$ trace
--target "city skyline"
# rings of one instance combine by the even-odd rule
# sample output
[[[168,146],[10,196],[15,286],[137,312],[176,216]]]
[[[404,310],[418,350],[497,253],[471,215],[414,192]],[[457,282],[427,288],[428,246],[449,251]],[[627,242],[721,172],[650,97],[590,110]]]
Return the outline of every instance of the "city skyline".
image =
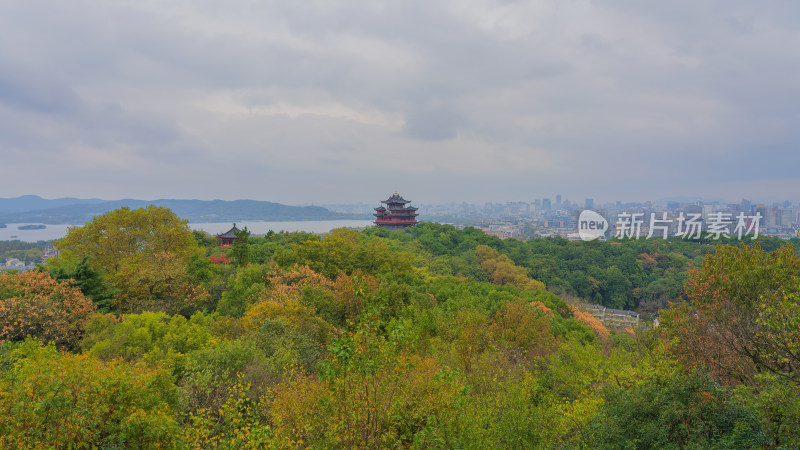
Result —
[[[679,203],[684,205],[697,204],[739,204],[745,201],[751,204],[762,204],[769,205],[789,202],[793,205],[800,203],[788,197],[781,197],[777,196],[765,198],[753,197],[743,198],[736,200],[728,198],[713,198],[698,196],[661,197],[653,199],[633,200],[624,198],[618,199],[609,199],[590,197],[571,198],[562,195],[561,203],[556,200],[559,194],[538,196],[534,195],[511,199],[491,199],[484,201],[477,201],[473,199],[454,199],[436,202],[428,200],[423,193],[419,201],[411,200],[415,203],[429,205],[449,205],[468,204],[473,205],[496,204],[500,205],[518,203],[534,204],[549,201],[551,209],[556,209],[558,204],[569,204],[575,206],[582,206],[588,209],[592,208],[586,202],[591,200],[591,205],[599,207],[605,205],[624,204],[648,204],[665,206],[669,203]],[[29,192],[16,197],[0,197],[0,200],[8,200],[23,199],[27,197],[38,198],[46,201],[71,199],[81,201],[93,200],[104,201],[134,200],[141,201],[172,200],[203,200],[247,201],[252,200],[279,203],[268,199],[264,200],[244,197],[230,200],[217,198],[208,199],[188,198],[170,198],[166,197],[152,198],[135,198],[131,197],[117,198],[99,196],[89,197],[46,196]],[[291,206],[369,205],[376,203],[375,199],[357,200],[341,199],[337,202],[313,202],[285,203]],[[60,204],[70,204],[61,202]]]

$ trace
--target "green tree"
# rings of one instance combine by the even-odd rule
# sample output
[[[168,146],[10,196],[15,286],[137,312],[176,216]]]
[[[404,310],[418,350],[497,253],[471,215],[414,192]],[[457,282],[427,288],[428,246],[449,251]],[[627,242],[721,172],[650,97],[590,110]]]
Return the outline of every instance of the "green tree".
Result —
[[[686,374],[678,372],[666,377],[656,376],[633,387],[619,387],[611,385],[605,391],[605,400],[598,419],[591,427],[592,445],[597,448],[754,448],[763,448],[769,441],[754,411],[732,399],[729,391],[712,380],[705,374],[695,372]]]
[[[246,226],[241,230],[234,230],[237,239],[234,240],[232,252],[234,260],[237,266],[241,267],[246,266],[250,263],[250,247],[249,238],[251,233],[248,230]]]
[[[187,273],[187,266],[193,255],[202,253],[186,221],[179,218],[169,209],[151,205],[146,208],[132,210],[124,207],[96,217],[82,227],[71,228],[66,236],[55,244],[64,252],[63,258],[88,256],[93,267],[100,271],[110,284],[118,290],[116,304],[122,312],[141,311],[145,308],[161,309],[173,312],[180,308],[179,303],[185,300],[192,304],[200,302],[204,296],[201,289]],[[162,300],[168,303],[159,305]]]
[[[211,345],[211,317],[202,313],[196,313],[188,319],[180,315],[170,316],[162,312],[147,312],[140,314],[125,314],[119,322],[108,315],[95,315],[87,324],[85,337],[81,345],[90,354],[103,360],[108,361],[119,358],[134,362],[142,361],[154,366],[165,366],[171,368],[177,373],[181,373],[186,363],[186,354],[192,351],[202,349]]]
[[[62,239],[56,242],[57,248],[78,254],[90,256],[93,266],[100,270],[114,281],[123,262],[129,257],[143,253],[152,254],[163,252],[172,253],[188,259],[193,254],[197,252],[198,246],[186,221],[179,218],[168,208],[151,206],[134,210],[124,207],[93,218],[90,222],[81,227],[70,228],[66,236]]]
[[[89,256],[84,256],[78,263],[71,267],[59,266],[50,266],[50,272],[52,277],[60,281],[68,281],[79,288],[86,297],[90,298],[97,308],[98,312],[105,313],[112,311],[113,292],[112,288],[106,283],[101,273],[90,265]]]

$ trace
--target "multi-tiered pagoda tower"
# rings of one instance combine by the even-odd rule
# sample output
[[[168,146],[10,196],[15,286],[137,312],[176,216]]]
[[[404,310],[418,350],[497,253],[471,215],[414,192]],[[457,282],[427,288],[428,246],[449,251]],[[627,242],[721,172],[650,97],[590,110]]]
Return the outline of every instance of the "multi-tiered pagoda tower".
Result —
[[[374,215],[376,216],[375,225],[390,230],[395,230],[413,226],[418,223],[416,217],[418,216],[416,207],[404,206],[411,201],[403,199],[396,191],[390,198],[381,202],[387,205],[375,208],[376,213]]]

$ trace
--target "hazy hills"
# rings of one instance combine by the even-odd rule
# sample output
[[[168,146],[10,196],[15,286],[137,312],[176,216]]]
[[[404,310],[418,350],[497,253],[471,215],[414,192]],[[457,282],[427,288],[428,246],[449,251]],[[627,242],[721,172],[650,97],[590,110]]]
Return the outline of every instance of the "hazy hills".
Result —
[[[45,199],[35,195],[26,195],[14,198],[0,198],[0,215],[5,215],[11,213],[15,213],[66,206],[84,204],[96,204],[106,202],[106,200],[98,199],[63,198],[53,199]]]
[[[253,220],[276,221],[311,220],[328,220],[358,218],[364,217],[333,212],[320,206],[291,206],[266,201],[246,200],[225,201],[221,200],[183,200],[175,199],[141,200],[132,199],[112,200],[67,198],[47,199],[32,195],[13,198],[0,198],[0,223],[17,223],[28,222],[52,224],[64,223],[73,224],[83,224],[95,216],[125,206],[133,209],[153,205],[167,207],[184,219],[194,222],[238,221]]]

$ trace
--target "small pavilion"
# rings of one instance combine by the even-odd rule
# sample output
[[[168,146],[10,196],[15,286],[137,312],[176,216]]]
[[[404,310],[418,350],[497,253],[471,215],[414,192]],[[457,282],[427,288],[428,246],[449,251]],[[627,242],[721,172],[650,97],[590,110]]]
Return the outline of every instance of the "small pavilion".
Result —
[[[220,242],[220,247],[224,247],[228,246],[233,245],[234,241],[238,238],[236,233],[242,231],[237,228],[235,223],[233,223],[233,227],[231,229],[224,233],[216,235],[216,237]]]

